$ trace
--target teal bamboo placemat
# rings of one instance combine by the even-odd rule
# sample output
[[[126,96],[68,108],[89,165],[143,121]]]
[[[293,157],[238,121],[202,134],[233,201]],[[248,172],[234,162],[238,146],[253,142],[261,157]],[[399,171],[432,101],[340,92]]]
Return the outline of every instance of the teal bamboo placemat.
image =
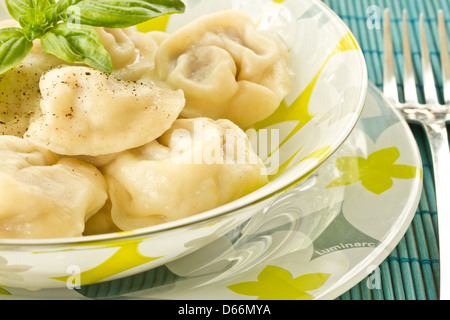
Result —
[[[339,300],[438,300],[439,282],[439,263],[437,219],[433,177],[433,169],[426,138],[421,128],[415,125],[410,125],[422,155],[424,174],[424,188],[419,206],[414,219],[406,234],[392,253],[378,268],[379,285],[370,290],[367,285],[368,278],[341,296]],[[396,60],[398,66],[397,71],[399,75],[402,69],[401,34],[401,18],[403,10],[407,10],[412,40],[413,55],[416,65],[420,66],[420,51],[418,43],[418,22],[419,14],[423,13],[431,41],[429,43],[433,66],[437,74],[436,85],[440,99],[442,100],[442,81],[440,77],[440,55],[438,43],[437,22],[437,12],[441,9],[445,14],[448,30],[450,25],[450,0],[323,0],[323,2],[336,12],[351,29],[361,46],[367,62],[369,79],[381,89],[383,82],[383,40],[382,36],[383,12],[386,7],[390,9]],[[420,93],[422,86],[419,80],[418,88]],[[403,85],[399,79],[399,90]],[[423,101],[423,94],[418,97]]]

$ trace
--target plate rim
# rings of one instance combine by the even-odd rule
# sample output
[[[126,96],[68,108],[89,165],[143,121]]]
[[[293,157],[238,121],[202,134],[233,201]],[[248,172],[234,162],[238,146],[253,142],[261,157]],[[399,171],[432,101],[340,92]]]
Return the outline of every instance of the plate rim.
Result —
[[[418,179],[416,178],[411,186],[412,192],[409,194],[408,201],[403,208],[402,212],[398,216],[400,217],[395,222],[397,227],[395,231],[392,228],[385,236],[375,250],[363,259],[364,265],[358,264],[359,268],[355,275],[335,288],[331,288],[316,298],[316,300],[331,300],[336,299],[362,282],[371,273],[366,273],[371,266],[378,268],[385,259],[391,254],[392,250],[385,250],[389,248],[395,249],[401,241],[410,227],[419,205],[423,188],[423,182],[422,178]],[[386,107],[390,109],[396,116],[403,127],[405,133],[408,138],[408,143],[415,156],[415,160],[422,170],[423,163],[417,143],[407,122],[401,114],[395,107],[392,102],[387,99],[379,88],[371,82],[369,82],[369,95],[371,90],[382,99]],[[354,267],[345,274],[346,276],[357,267]],[[379,252],[376,255],[375,251]]]

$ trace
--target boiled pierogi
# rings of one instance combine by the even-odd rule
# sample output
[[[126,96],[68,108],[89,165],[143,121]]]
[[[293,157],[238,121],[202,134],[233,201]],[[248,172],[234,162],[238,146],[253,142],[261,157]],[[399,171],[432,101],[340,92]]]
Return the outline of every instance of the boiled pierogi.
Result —
[[[107,199],[106,184],[102,174],[94,167],[73,159],[58,159],[50,152],[26,140],[12,136],[0,136],[0,238],[21,239],[32,239],[70,237],[76,237],[81,236],[84,230],[86,221],[103,207]]]
[[[268,37],[259,32],[250,18],[242,12],[232,10],[209,15],[198,19],[170,35],[161,45],[156,56],[156,67],[158,76],[171,87],[184,90],[186,97],[186,106],[181,114],[187,118],[204,117],[215,119],[227,118],[242,128],[247,128],[253,124],[266,118],[276,110],[291,88],[291,78],[288,65],[288,50],[280,40]]]
[[[94,156],[110,154],[141,146],[161,136],[173,123],[179,115],[185,104],[184,93],[180,90],[174,90],[158,87],[154,85],[125,81],[91,68],[76,66],[68,66],[54,69],[43,74],[40,83],[42,98],[41,104],[42,116],[31,123],[24,137],[29,140],[58,154],[75,156],[77,155]]]
[[[113,66],[113,70],[112,74],[123,80],[138,81],[150,81],[153,77],[155,56],[160,44],[168,35],[162,32],[156,32],[142,33],[130,28],[116,28],[112,29],[108,28],[99,28],[95,28],[99,35],[105,48],[111,56]]]
[[[112,206],[111,216],[115,224],[122,230],[127,230],[154,225],[190,216],[222,205],[253,192],[267,183],[267,177],[264,165],[251,148],[244,132],[228,120],[215,121],[203,118],[197,119],[179,119],[161,138],[142,147],[119,154],[116,159],[103,170],[107,183]]]
[[[121,231],[114,223],[111,216],[111,201],[108,199],[104,206],[94,215],[86,222],[85,228],[83,234],[84,236],[97,235],[112,233],[119,232]]]
[[[39,104],[41,96],[39,89],[39,81],[43,72],[60,65],[63,61],[52,55],[44,53],[39,38],[33,42],[33,48],[30,54],[18,65],[0,76],[0,134],[5,135],[13,135],[21,138],[27,129],[31,121],[40,115],[40,108]],[[0,28],[11,27],[19,27],[18,21],[10,20],[0,22]]]

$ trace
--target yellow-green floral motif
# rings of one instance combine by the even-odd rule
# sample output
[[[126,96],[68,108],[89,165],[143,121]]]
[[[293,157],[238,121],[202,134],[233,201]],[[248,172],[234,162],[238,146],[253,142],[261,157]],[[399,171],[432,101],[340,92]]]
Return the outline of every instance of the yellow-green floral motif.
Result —
[[[0,287],[0,295],[11,295],[11,293],[4,289]]]
[[[319,148],[321,149],[315,151],[309,155],[305,157],[302,161],[309,159],[319,159],[320,161],[324,159],[329,155],[331,151],[331,147],[330,146],[326,146],[322,148]]]
[[[337,160],[336,166],[343,174],[329,185],[328,188],[344,186],[361,182],[362,186],[373,193],[379,195],[387,191],[392,188],[394,184],[393,179],[414,179],[420,172],[418,168],[412,166],[397,164],[394,163],[400,158],[400,151],[395,147],[391,147],[374,152],[365,159],[361,157],[342,157]]]
[[[315,115],[310,113],[308,109],[309,103],[315,87],[323,71],[334,55],[347,51],[356,50],[360,47],[350,32],[343,37],[331,52],[313,78],[304,90],[291,105],[288,105],[284,99],[278,109],[269,117],[255,125],[255,129],[262,129],[281,122],[290,121],[297,121],[299,122],[297,126],[285,140],[284,143],[288,140],[303,127],[314,118]]]
[[[162,257],[145,257],[138,251],[139,242],[137,242],[132,244],[123,246],[104,262],[96,267],[79,274],[80,284],[83,285],[96,283],[130,269],[134,268],[161,258]],[[74,275],[69,275],[67,276],[51,278],[59,281],[66,282]]]
[[[337,44],[313,78],[304,90],[290,106],[284,99],[275,112],[270,116],[254,125],[254,129],[258,130],[266,128],[273,125],[289,121],[295,121],[298,123],[288,136],[282,141],[280,143],[277,150],[273,150],[273,153],[278,150],[284,145],[308,123],[316,116],[309,111],[309,104],[315,87],[323,71],[333,56],[346,51],[357,50],[360,48],[351,33],[347,33]],[[289,167],[292,161],[297,155],[301,148],[299,150],[280,166],[279,172],[282,172]],[[267,159],[263,159],[265,162]]]
[[[306,292],[318,289],[323,286],[330,276],[330,274],[318,273],[304,275],[294,278],[292,276],[288,271],[282,268],[274,266],[266,266],[264,270],[259,274],[256,281],[244,282],[228,286],[228,289],[236,293],[248,296],[256,296],[258,300],[312,300],[315,298]]]
[[[131,245],[135,243],[140,243],[144,241],[155,237],[153,236],[148,236],[141,238],[121,239],[117,240],[91,241],[76,243],[72,244],[69,248],[65,248],[65,246],[53,248],[43,251],[35,251],[31,253],[36,254],[46,254],[53,251],[58,252],[77,251],[81,251],[102,250],[106,248],[116,248]],[[136,232],[133,230],[115,233],[119,236],[124,236],[131,235]]]

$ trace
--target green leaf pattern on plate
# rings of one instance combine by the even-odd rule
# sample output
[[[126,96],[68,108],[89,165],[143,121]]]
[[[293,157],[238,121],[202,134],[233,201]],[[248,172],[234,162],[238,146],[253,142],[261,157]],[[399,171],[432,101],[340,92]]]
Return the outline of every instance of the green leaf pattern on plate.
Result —
[[[0,295],[11,295],[11,293],[6,290],[2,288],[0,288]]]
[[[116,275],[129,269],[149,263],[163,257],[147,257],[141,254],[138,247],[139,247],[140,241],[130,241],[130,243],[122,245],[112,256],[98,266],[78,274],[82,284],[88,284],[95,283]],[[56,280],[66,282],[73,276],[69,275],[70,276],[54,277],[52,278]]]
[[[342,157],[337,160],[336,166],[343,174],[329,185],[328,188],[344,186],[360,182],[363,187],[375,194],[379,195],[387,191],[393,187],[394,183],[393,179],[412,179],[416,177],[418,172],[417,168],[412,166],[397,164],[394,163],[400,158],[400,152],[395,146],[377,151],[368,156],[367,159],[360,157]]]
[[[259,300],[314,300],[313,296],[306,292],[320,288],[328,279],[331,274],[317,273],[304,275],[294,278],[292,276],[288,271],[282,268],[268,265],[258,276],[257,281],[244,282],[228,286],[229,289],[236,293],[249,296],[257,296]]]

